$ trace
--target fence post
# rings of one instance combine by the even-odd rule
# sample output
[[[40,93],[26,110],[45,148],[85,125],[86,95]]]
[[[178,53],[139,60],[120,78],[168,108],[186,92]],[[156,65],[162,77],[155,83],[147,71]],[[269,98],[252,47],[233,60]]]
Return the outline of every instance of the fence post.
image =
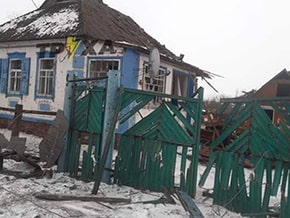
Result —
[[[12,135],[10,136],[15,137],[19,137],[20,127],[20,122],[22,119],[23,105],[17,104],[16,103],[15,109],[14,118],[12,122]]]

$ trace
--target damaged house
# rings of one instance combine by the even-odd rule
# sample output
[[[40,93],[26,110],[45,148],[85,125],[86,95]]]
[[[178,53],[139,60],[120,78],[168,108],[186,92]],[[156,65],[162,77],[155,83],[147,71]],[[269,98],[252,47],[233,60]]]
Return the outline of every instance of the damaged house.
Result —
[[[111,8],[100,0],[46,0],[40,8],[10,21],[0,26],[0,96],[1,108],[13,108],[18,104],[22,104],[25,110],[56,112],[59,109],[63,109],[64,105],[66,80],[67,75],[73,74],[78,78],[93,78],[105,76],[109,70],[119,70],[121,74],[121,83],[125,87],[164,93],[174,95],[191,96],[197,88],[197,77],[210,78],[210,74],[190,64],[183,61],[183,55],[177,56],[149,35],[136,23],[129,17]],[[160,63],[158,76],[151,78],[148,68],[150,52],[154,47],[160,55]],[[23,121],[37,123],[45,125],[50,124],[54,117],[39,115],[32,115],[24,114]],[[7,127],[7,121],[13,117],[13,113],[0,109],[0,127]]]

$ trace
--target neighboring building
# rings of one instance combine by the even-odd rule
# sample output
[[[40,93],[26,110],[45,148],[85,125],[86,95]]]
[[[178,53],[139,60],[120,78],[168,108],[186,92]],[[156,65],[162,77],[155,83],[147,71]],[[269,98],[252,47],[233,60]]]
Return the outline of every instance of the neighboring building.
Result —
[[[265,97],[290,97],[290,72],[285,69],[283,69],[283,70],[266,83],[258,90],[251,96],[258,98]]]
[[[286,97],[290,98],[290,72],[285,69],[284,69],[267,82],[259,89],[257,91],[253,90],[252,91],[247,93],[244,97],[257,98],[282,98]],[[279,123],[279,116],[276,116],[274,108],[266,103],[263,103],[262,107],[263,107],[265,111],[274,123]]]
[[[22,104],[25,110],[56,111],[64,107],[64,92],[67,74],[74,74],[79,77],[92,78],[105,75],[109,69],[121,70],[122,76],[122,83],[125,87],[166,93],[176,95],[191,96],[197,88],[197,77],[211,78],[210,74],[182,60],[183,56],[178,57],[149,35],[129,17],[109,7],[100,0],[46,0],[40,8],[10,21],[0,26],[0,107],[14,108],[16,104]],[[148,69],[149,53],[152,48],[157,48],[160,53],[160,76],[150,80]],[[23,119],[40,122],[49,122],[52,120],[41,116],[26,115]],[[8,113],[0,111],[0,118],[12,118]]]

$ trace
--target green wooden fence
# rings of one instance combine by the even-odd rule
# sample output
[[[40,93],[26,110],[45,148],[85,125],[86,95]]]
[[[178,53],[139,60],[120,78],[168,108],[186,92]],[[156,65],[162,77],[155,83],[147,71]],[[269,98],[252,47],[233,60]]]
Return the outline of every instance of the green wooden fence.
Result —
[[[105,89],[99,87],[89,88],[86,86],[74,86],[72,98],[72,107],[68,140],[68,149],[67,153],[65,171],[69,172],[73,176],[79,176],[85,180],[93,180],[97,167],[94,161],[99,161],[101,154],[101,142],[103,119],[104,112],[103,111],[103,106],[105,102]]]
[[[174,187],[177,180],[175,177],[176,171],[180,171],[178,181],[182,190],[187,191],[190,195],[194,196],[196,191],[200,133],[201,117],[203,97],[203,90],[201,87],[192,98],[172,96],[160,93],[129,89],[121,87],[118,91],[119,92],[116,104],[115,113],[118,113],[118,125],[122,124],[140,115],[142,110],[146,107],[149,115],[144,117],[132,127],[122,134],[118,150],[115,167],[114,178],[116,183],[159,191],[164,187]],[[104,119],[107,92],[106,81],[100,86],[92,86],[85,83],[74,82],[71,99],[70,124],[64,161],[64,171],[69,172],[72,176],[79,177],[88,181],[96,180],[98,174],[101,156],[103,150],[102,146],[104,127]],[[187,158],[190,149],[192,153],[189,161]]]
[[[213,196],[214,203],[245,215],[259,217],[267,217],[267,215],[276,214],[283,218],[289,217],[290,207],[290,202],[288,198],[290,195],[290,180],[289,175],[290,153],[290,98],[268,98],[264,99],[222,99],[221,112],[227,115],[224,124],[224,128],[222,134],[210,145],[211,149],[211,154],[209,162],[198,185],[203,186],[211,169],[215,166],[215,172]],[[276,196],[280,187],[281,194],[281,205],[280,212],[271,211],[269,207],[271,196]],[[249,178],[245,178],[245,171],[244,164],[247,159],[253,164],[253,170]],[[269,108],[274,110],[270,113],[264,109],[269,110]],[[226,144],[226,146],[221,145]]]
[[[116,162],[115,177],[115,182],[121,184],[127,185],[142,189],[148,189],[157,191],[161,191],[163,187],[171,188],[174,187],[177,180],[181,189],[187,191],[190,195],[194,196],[196,192],[197,176],[199,149],[201,117],[203,94],[203,89],[199,90],[195,98],[185,98],[153,93],[146,93],[134,90],[125,89],[122,99],[122,109],[133,103],[133,107],[128,113],[123,115],[122,117],[127,119],[141,109],[149,102],[156,97],[161,101],[160,105],[147,116],[138,122],[121,136]],[[186,161],[189,149],[193,149],[190,161]],[[178,167],[177,171],[181,172],[176,180],[176,168]],[[178,151],[180,151],[180,166],[178,165],[179,161],[179,156]]]

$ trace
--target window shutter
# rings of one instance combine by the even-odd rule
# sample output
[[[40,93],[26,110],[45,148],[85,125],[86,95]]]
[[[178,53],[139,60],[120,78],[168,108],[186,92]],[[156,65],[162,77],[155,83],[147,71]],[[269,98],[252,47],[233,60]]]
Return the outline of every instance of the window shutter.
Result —
[[[52,93],[52,100],[56,99],[55,98],[56,86],[56,71],[57,73],[56,69],[57,71],[56,64],[56,58],[54,61],[54,75],[53,82],[52,86],[53,84]]]
[[[8,70],[8,59],[2,59],[1,62],[0,71],[1,71],[0,76],[1,80],[0,78],[0,93],[6,93],[7,91],[7,86]]]
[[[30,62],[30,58],[26,58],[22,59],[22,71],[21,86],[20,91],[21,95],[28,95],[29,81]]]

